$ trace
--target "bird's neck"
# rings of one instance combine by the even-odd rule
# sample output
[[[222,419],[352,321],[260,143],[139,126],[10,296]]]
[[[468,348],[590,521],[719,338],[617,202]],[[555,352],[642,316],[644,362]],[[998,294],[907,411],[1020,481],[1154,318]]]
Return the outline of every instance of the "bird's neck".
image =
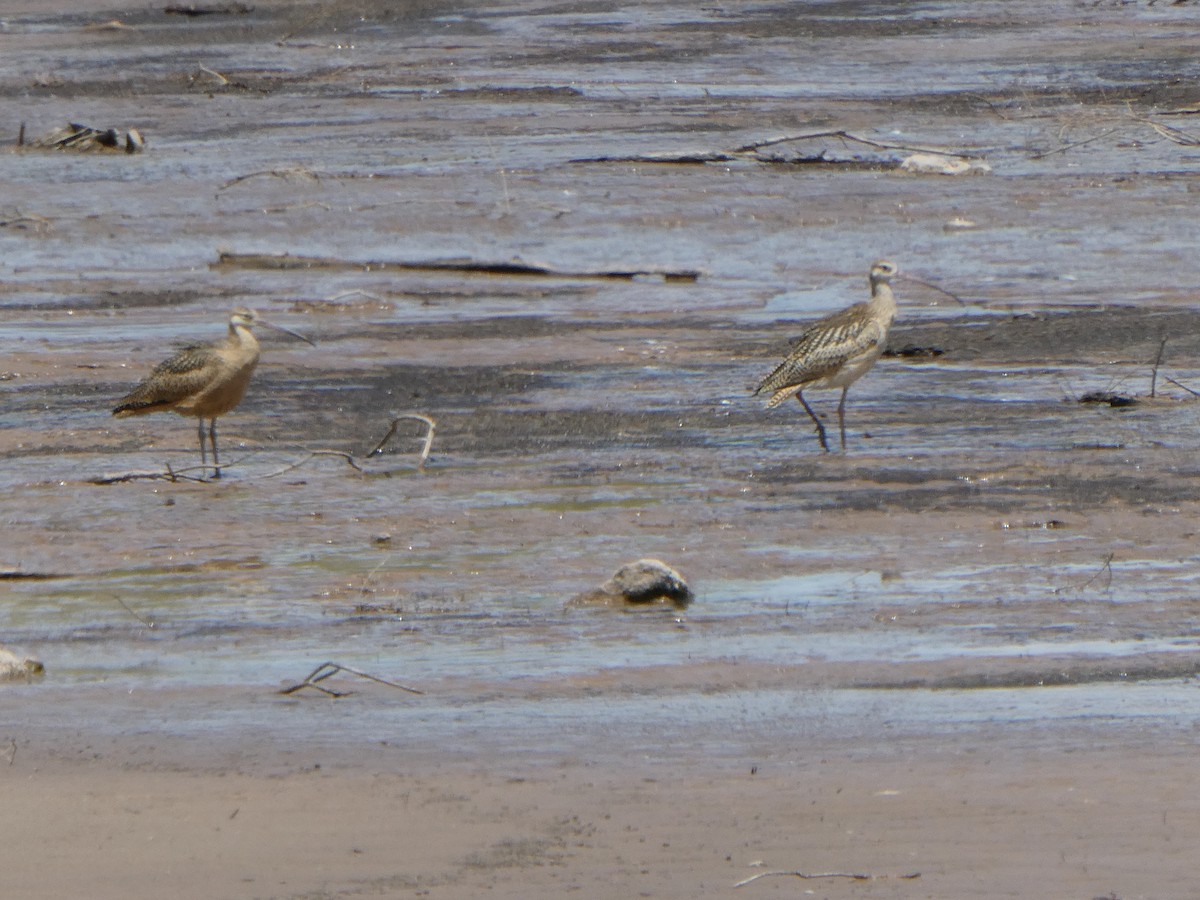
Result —
[[[230,340],[239,346],[257,349],[259,345],[257,340],[250,329],[244,325],[231,323],[229,327],[230,333]]]
[[[885,282],[872,279],[871,284],[871,292],[870,305],[877,308],[886,308],[895,309],[896,303],[894,295],[891,286]]]

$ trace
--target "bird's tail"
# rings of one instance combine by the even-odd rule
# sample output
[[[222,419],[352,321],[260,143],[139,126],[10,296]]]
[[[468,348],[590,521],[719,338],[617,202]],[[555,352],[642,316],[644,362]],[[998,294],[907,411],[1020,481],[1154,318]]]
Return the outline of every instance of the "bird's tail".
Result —
[[[146,414],[171,408],[171,404],[167,402],[137,399],[133,396],[124,398],[112,411],[113,417],[122,418]]]

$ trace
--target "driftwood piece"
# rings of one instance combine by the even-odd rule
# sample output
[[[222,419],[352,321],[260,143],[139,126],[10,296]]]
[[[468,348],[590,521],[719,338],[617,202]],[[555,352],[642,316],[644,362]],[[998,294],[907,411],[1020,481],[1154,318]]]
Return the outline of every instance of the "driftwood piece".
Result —
[[[145,148],[145,140],[137,129],[121,132],[114,128],[98,129],[75,123],[69,123],[29,142],[25,141],[25,126],[22,122],[16,146],[23,148],[57,150],[79,152],[123,152],[130,154],[142,152]]]
[[[279,477],[301,467],[314,459],[325,457],[334,457],[342,459],[352,468],[363,474],[371,474],[365,460],[382,455],[384,449],[397,434],[399,423],[406,420],[420,421],[426,425],[426,431],[418,458],[417,471],[423,473],[431,452],[436,429],[436,419],[421,413],[405,413],[394,416],[387,432],[363,458],[345,451],[326,449],[309,450],[304,457],[268,473],[252,476],[251,480]],[[153,481],[210,483],[205,466],[191,466],[176,470],[168,462],[163,471],[139,471],[101,475],[87,480],[89,484],[107,485],[140,481]],[[223,465],[222,469],[229,469],[239,464],[245,456]]]
[[[333,450],[311,450],[308,456],[275,471],[259,477],[265,478],[276,477],[299,468],[313,459],[320,457],[335,457],[343,459],[347,464],[360,473],[370,474],[364,460],[381,455],[384,449],[396,434],[400,421],[411,420],[423,422],[427,427],[417,466],[417,472],[424,472],[426,463],[431,452],[436,429],[436,422],[432,417],[418,413],[405,413],[394,417],[386,434],[364,457],[359,458],[348,452]]]
[[[862,881],[892,878],[900,880],[910,880],[922,877],[920,872],[895,875],[875,875],[863,873],[845,873],[841,872],[809,873],[798,871],[770,871],[757,874],[736,883],[734,887],[739,888],[766,877],[783,876],[789,876],[806,879],[843,878]]]
[[[483,261],[470,259],[356,261],[335,258],[268,254],[222,252],[214,266],[266,270],[319,269],[338,269],[370,271],[403,271],[450,272],[504,276],[542,277],[609,280],[633,280],[638,278],[659,277],[667,281],[696,281],[700,276],[699,271],[649,268],[628,268],[585,270],[562,269],[548,265],[523,261],[518,259],[507,261]]]
[[[974,171],[985,171],[985,165],[976,161],[979,154],[951,148],[874,140],[843,129],[831,129],[804,133],[783,135],[747,143],[728,150],[692,150],[678,153],[668,152],[656,152],[627,156],[602,156],[572,159],[573,163],[601,163],[622,162],[627,163],[702,164],[718,162],[748,161],[772,164],[823,163],[850,164],[846,161],[827,157],[825,150],[791,159],[786,159],[762,153],[766,149],[789,143],[832,139],[852,144],[857,144],[875,151],[901,151],[913,154],[933,154],[962,160]]]
[[[17,654],[0,646],[0,682],[23,680],[28,681],[45,674],[44,665],[38,660]]]
[[[194,4],[174,4],[164,7],[163,12],[167,15],[176,15],[194,18],[213,15],[245,15],[253,11],[253,7],[241,2],[232,2],[221,4],[216,4],[208,6],[198,6]]]
[[[303,681],[280,690],[279,694],[288,695],[306,688],[312,688],[334,698],[348,696],[354,692],[338,691],[322,686],[321,682],[340,672],[346,672],[361,678],[416,695],[422,695],[423,691],[402,685],[328,660],[315,668]]]

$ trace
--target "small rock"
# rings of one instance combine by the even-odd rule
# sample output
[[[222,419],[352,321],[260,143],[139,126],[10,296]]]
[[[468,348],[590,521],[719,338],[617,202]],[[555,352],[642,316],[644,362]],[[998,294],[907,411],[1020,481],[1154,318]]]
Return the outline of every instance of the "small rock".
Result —
[[[900,170],[914,174],[935,174],[948,175],[985,174],[991,172],[991,167],[983,161],[932,153],[915,153],[905,158],[900,164]]]
[[[624,565],[607,581],[599,589],[579,594],[570,601],[569,606],[601,605],[612,606],[641,606],[670,603],[677,609],[687,608],[693,598],[692,591],[679,572],[657,559],[644,558],[635,562]]]
[[[1125,408],[1134,406],[1138,404],[1138,399],[1108,391],[1094,391],[1086,393],[1079,398],[1078,402],[1082,404],[1103,404],[1115,408]]]
[[[962,217],[956,217],[943,224],[943,231],[947,232],[951,232],[969,230],[976,228],[977,226],[976,222]]]
[[[28,680],[44,674],[44,666],[40,661],[20,656],[0,646],[0,682],[20,680]]]

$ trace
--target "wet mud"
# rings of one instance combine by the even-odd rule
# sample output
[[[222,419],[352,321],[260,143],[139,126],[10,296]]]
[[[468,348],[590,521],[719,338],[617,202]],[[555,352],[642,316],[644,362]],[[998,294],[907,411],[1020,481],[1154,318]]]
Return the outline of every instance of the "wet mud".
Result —
[[[912,729],[972,722],[979,687],[1027,690],[1013,718],[1055,716],[1048,685],[1089,686],[1106,722],[1145,723],[1121,706],[1122,687],[1138,680],[1178,686],[1195,674],[1200,330],[1195,326],[1197,168],[1193,13],[1185,6],[1064,2],[1017,9],[1002,3],[733,5],[265,3],[197,17],[82,3],[70,15],[28,0],[0,20],[0,129],[46,131],[70,121],[141,130],[147,149],[134,158],[15,149],[2,157],[0,211],[0,638],[43,659],[46,678],[0,700],[42,730],[70,709],[74,729],[138,729],[98,698],[134,685],[151,695],[165,733],[227,739],[257,728],[304,732],[311,723],[247,701],[222,710],[207,692],[237,685],[267,692],[330,659],[426,690],[412,706],[428,738],[460,733],[453,709],[479,703],[502,735],[540,702],[557,703],[584,733],[618,755],[629,734],[608,731],[614,714],[640,726],[648,697],[725,695],[772,704],[781,690],[829,691],[822,717],[856,691],[941,692],[957,701],[906,708]],[[865,297],[868,265],[883,256],[964,300],[904,281],[889,354],[850,392],[848,452],[823,455],[798,405],[767,411],[749,393],[809,319]],[[220,422],[225,479],[92,484],[103,475],[196,470],[195,423],[170,415],[114,422],[109,407],[179,341],[219,339],[229,308],[244,304],[316,340],[316,349],[265,335],[263,359],[244,404]],[[680,568],[698,596],[686,613],[565,610],[568,598],[643,555]],[[954,177],[902,173],[902,158],[930,148],[988,162],[992,172]],[[381,458],[362,458],[404,411],[436,419],[434,451],[424,473],[415,468],[422,428],[404,426]],[[726,708],[683,704],[679,727],[709,729]],[[738,147],[842,129],[871,142],[810,137],[746,155]],[[173,691],[195,691],[203,714],[175,719]],[[1097,390],[1137,400],[1124,408],[1079,402]],[[371,706],[359,727],[382,736],[387,717]],[[287,255],[323,265],[229,265]],[[832,425],[836,396],[812,398]],[[1162,715],[1196,717],[1195,699]],[[552,722],[527,739],[557,740]]]

